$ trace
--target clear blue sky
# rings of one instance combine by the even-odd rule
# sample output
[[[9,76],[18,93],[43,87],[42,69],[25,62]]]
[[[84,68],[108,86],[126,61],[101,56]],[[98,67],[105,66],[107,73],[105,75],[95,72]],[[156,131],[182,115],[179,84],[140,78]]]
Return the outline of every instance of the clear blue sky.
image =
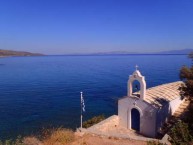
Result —
[[[38,52],[48,54],[59,54],[74,53],[119,51],[140,52],[155,52],[164,50],[168,50],[189,48],[193,48],[193,0],[0,0],[0,49],[22,50],[34,52]]]

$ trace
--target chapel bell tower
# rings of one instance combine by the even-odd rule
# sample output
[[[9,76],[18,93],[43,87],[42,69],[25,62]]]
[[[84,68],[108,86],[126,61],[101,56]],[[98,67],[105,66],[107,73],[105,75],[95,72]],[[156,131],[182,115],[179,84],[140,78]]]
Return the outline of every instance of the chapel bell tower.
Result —
[[[139,95],[139,98],[143,100],[145,99],[146,91],[146,86],[145,77],[141,75],[140,71],[138,70],[138,66],[136,66],[136,70],[134,71],[132,75],[129,76],[128,85],[128,92],[127,96],[129,97],[133,96],[133,83],[136,79],[139,83],[140,85]]]

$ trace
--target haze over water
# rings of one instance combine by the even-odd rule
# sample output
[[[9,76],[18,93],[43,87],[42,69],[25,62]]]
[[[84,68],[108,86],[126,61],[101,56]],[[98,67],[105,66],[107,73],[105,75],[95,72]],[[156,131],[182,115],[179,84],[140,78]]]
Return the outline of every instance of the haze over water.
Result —
[[[86,120],[96,115],[103,114],[108,117],[113,114],[117,114],[117,100],[127,94],[127,83],[128,77],[135,69],[135,65],[137,64],[141,72],[145,77],[147,85],[147,88],[154,86],[179,80],[179,71],[182,65],[190,65],[190,60],[184,55],[113,55],[109,56],[53,56],[31,57],[9,57],[0,59],[0,137],[5,138],[14,137],[20,134],[23,135],[27,135],[38,132],[44,127],[56,127],[61,126],[74,129],[79,126],[80,118],[80,91],[83,91],[83,95],[85,100],[86,109],[83,120]]]

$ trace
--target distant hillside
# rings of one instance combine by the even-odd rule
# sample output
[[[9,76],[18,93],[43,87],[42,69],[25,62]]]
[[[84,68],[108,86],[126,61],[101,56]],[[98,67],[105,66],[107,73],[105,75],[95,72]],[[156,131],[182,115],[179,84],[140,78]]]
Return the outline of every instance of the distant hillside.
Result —
[[[136,52],[120,51],[112,51],[110,52],[102,52],[94,53],[92,54],[99,55],[108,55],[119,54],[117,55],[121,54],[119,55],[130,54],[141,54]]]
[[[166,51],[160,52],[157,54],[181,54],[182,56],[182,54],[186,55],[190,53],[191,52],[193,52],[193,49],[187,48],[189,49],[176,50]]]
[[[43,54],[36,53],[32,53],[23,51],[19,51],[5,50],[0,49],[0,56],[42,56]]]
[[[183,49],[181,50],[173,50],[169,51],[153,52],[148,52],[150,53],[142,52],[136,52],[120,51],[104,52],[93,53],[89,54],[82,54],[85,55],[142,55],[144,54],[153,55],[157,54],[155,55],[187,55],[191,52],[193,52],[193,49]]]

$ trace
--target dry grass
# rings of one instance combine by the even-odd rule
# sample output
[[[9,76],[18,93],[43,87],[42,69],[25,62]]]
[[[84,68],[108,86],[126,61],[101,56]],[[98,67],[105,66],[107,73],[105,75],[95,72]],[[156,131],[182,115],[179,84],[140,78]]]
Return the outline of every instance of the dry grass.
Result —
[[[74,133],[73,131],[68,129],[59,128],[54,130],[53,130],[51,134],[48,136],[42,141],[44,145],[65,145],[70,143],[74,141],[75,138]]]
[[[35,137],[27,137],[23,139],[23,144],[26,145],[44,145]]]
[[[57,128],[59,129],[44,129],[41,135],[42,136],[36,137],[33,136],[24,138],[23,143],[22,145],[147,145],[147,142],[143,141],[132,140],[115,138],[116,137],[107,137],[103,136],[103,137],[95,135],[89,134],[84,134],[75,133],[71,130],[62,128]],[[10,145],[12,145],[11,143]]]

